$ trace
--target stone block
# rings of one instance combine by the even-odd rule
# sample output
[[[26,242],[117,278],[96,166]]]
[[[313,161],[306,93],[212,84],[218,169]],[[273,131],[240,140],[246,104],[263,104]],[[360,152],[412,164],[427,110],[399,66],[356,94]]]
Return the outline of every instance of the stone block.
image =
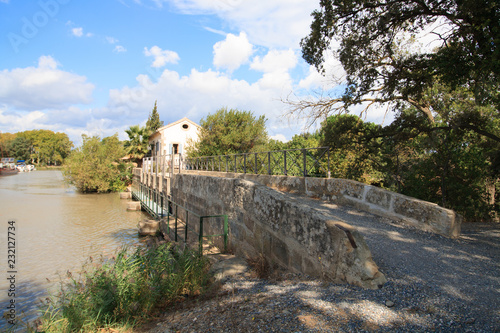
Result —
[[[140,236],[154,236],[159,230],[159,221],[153,220],[144,220],[139,222],[138,227],[138,231]]]
[[[416,227],[424,230],[437,233],[447,237],[454,238],[460,236],[462,218],[460,215],[451,210],[443,208],[436,204],[401,195],[395,195],[393,206],[394,212],[402,217],[404,221],[410,223]]]
[[[299,252],[291,250],[290,261],[290,265],[288,266],[296,272],[302,273],[303,272],[302,263],[303,265],[303,260],[302,256]]]
[[[127,210],[134,211],[142,210],[141,209],[141,203],[138,201],[131,201],[127,203]]]
[[[389,210],[392,196],[390,192],[376,187],[371,186],[367,186],[368,191],[367,189],[366,200],[367,202],[373,204],[386,210]]]
[[[120,195],[120,199],[131,199],[132,197],[132,193],[130,192],[121,192]]]
[[[280,239],[277,237],[272,237],[272,250],[271,248],[274,258],[283,266],[288,267],[289,265],[289,257],[288,248],[285,242]]]

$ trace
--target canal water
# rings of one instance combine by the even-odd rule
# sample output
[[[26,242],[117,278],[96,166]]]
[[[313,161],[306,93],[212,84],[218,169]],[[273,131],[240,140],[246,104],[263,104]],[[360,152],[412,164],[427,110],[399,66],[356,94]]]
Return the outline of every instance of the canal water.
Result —
[[[2,314],[0,321],[0,331],[4,331],[10,325],[6,319],[14,302],[17,319],[32,320],[36,317],[40,299],[46,298],[48,289],[56,290],[60,277],[65,277],[68,271],[73,273],[78,271],[84,261],[91,256],[110,256],[121,246],[139,244],[136,224],[147,215],[142,212],[131,212],[126,210],[127,200],[120,199],[118,193],[106,194],[84,194],[77,192],[75,188],[65,183],[61,171],[40,171],[0,177],[0,271],[5,274],[0,275],[0,303]],[[12,248],[15,240],[15,254]]]

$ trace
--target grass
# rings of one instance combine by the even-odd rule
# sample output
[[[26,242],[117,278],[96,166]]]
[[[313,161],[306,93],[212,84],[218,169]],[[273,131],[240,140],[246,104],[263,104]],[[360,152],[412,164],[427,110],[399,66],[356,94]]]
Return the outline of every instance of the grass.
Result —
[[[83,266],[81,272],[75,275],[68,271],[65,279],[61,281],[60,289],[57,294],[48,297],[41,308],[42,313],[35,323],[35,327],[30,329],[33,332],[93,332],[101,330],[126,331],[152,317],[165,308],[193,295],[199,295],[205,291],[209,285],[208,260],[195,251],[187,249],[179,253],[170,245],[162,245],[156,248],[131,250],[127,248],[120,249],[112,259],[100,258],[96,261],[91,257]]]

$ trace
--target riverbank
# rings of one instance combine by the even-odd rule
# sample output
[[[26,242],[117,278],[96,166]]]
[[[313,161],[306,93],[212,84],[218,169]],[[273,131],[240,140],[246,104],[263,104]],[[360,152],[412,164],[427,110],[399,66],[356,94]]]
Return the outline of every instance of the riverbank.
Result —
[[[379,332],[500,332],[500,229],[498,224],[464,224],[462,236],[456,241],[414,230],[409,230],[388,224],[379,227],[382,233],[393,236],[394,241],[390,244],[377,237],[367,238],[375,258],[380,264],[389,280],[380,290],[368,290],[348,285],[330,284],[305,276],[282,273],[270,279],[259,279],[250,271],[226,278],[216,294],[208,299],[190,299],[165,312],[158,321],[134,331],[142,333],[193,332],[344,332],[374,331]],[[368,226],[364,225],[364,232],[368,232]],[[386,260],[388,255],[394,260]]]
[[[39,170],[56,170],[61,171],[63,168],[63,166],[36,166],[36,169]]]

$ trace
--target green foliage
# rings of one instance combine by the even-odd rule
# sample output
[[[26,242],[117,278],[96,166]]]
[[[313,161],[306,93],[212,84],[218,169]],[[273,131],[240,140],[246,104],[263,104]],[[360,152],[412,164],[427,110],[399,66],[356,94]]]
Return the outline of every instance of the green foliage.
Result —
[[[343,0],[320,0],[320,9],[312,13],[313,19],[310,35],[302,40],[301,45],[304,59],[310,64],[322,71],[326,54],[332,52],[331,44],[333,40],[340,44],[337,55],[347,75],[347,81],[345,93],[339,101],[347,106],[359,103],[363,101],[382,102],[403,100],[423,106],[419,110],[430,113],[419,101],[426,88],[432,86],[437,76],[446,84],[454,88],[459,86],[470,87],[478,104],[492,103],[500,107],[500,92],[498,82],[500,82],[500,13],[497,0],[455,0],[433,1],[427,0],[389,1]],[[437,22],[446,22],[438,25],[441,30],[436,33],[443,46],[431,52],[423,52],[407,45],[420,32],[424,31]]]
[[[146,127],[140,127],[139,125],[135,125],[126,130],[125,131],[130,139],[124,142],[124,146],[126,154],[130,155],[131,159],[136,162],[141,163],[142,159],[148,152],[148,147],[149,137],[151,133]]]
[[[186,296],[199,295],[208,285],[209,279],[207,259],[188,249],[178,252],[169,245],[162,245],[156,248],[130,250],[122,248],[112,260],[102,258],[96,261],[90,258],[78,275],[68,272],[66,281],[62,282],[60,293],[49,298],[45,305],[42,317],[39,320],[38,331],[51,332],[96,332],[101,328],[130,326],[155,316],[160,309],[173,304]]]
[[[460,89],[453,91],[437,84],[425,92],[424,98],[436,98],[434,105],[442,107],[434,109],[435,123],[430,123],[425,115],[414,108],[407,108],[402,110],[391,125],[384,127],[364,122],[356,116],[348,115],[331,116],[323,123],[320,132],[322,145],[331,147],[331,163],[332,177],[345,178],[376,185],[414,197],[439,204],[444,207],[453,209],[469,220],[488,220],[498,213],[498,186],[500,182],[499,154],[500,144],[495,140],[490,139],[491,133],[498,133],[500,126],[498,118],[494,117],[495,107],[478,106],[474,103],[469,92]],[[484,129],[485,135],[477,134]],[[467,128],[464,123],[472,129]]]
[[[241,111],[234,109],[221,108],[214,114],[208,116],[200,121],[201,129],[199,133],[199,140],[188,151],[189,157],[200,156],[210,156],[252,152],[253,151],[262,151],[267,143],[268,138],[265,126],[266,119],[263,115],[256,119],[250,111]]]
[[[0,141],[0,148],[4,157],[21,157],[26,161],[30,160],[38,165],[61,165],[72,149],[73,144],[65,133],[55,133],[49,130],[32,130],[13,134],[7,133],[1,134]]]
[[[160,121],[159,112],[158,114],[157,107],[157,103],[155,100],[155,104],[153,109],[149,116],[149,117],[146,123],[146,128],[148,132],[152,134],[153,133],[159,128],[163,126],[163,121]]]
[[[488,139],[492,133],[499,133],[499,120],[493,116],[496,111],[493,107],[479,106],[469,101],[470,94],[462,90],[451,91],[443,87],[434,87],[426,92],[426,99],[439,95],[439,103],[434,103],[442,107],[435,109],[436,124],[429,124],[423,116],[414,108],[403,109],[393,123],[382,130],[385,165],[384,173],[386,186],[405,194],[440,204],[445,207],[454,209],[469,219],[490,219],[494,213],[499,211],[496,197],[499,193],[494,189],[500,178],[500,170],[498,163],[500,144],[495,140]],[[486,135],[477,134],[486,129]]]
[[[380,157],[380,141],[374,138],[380,129],[378,125],[364,122],[358,117],[354,115],[335,115],[327,118],[320,128],[321,146],[331,146],[331,176],[335,178],[343,178],[355,180],[370,184],[379,184],[382,179],[382,174],[378,169],[381,162]]]
[[[65,178],[81,192],[97,192],[122,191],[132,180],[131,165],[123,163],[121,159],[124,155],[124,149],[116,134],[113,136],[102,139],[96,136],[90,137],[82,134],[83,143],[82,146],[74,150],[67,159],[63,171]]]
[[[17,160],[29,160],[31,154],[32,146],[30,142],[26,139],[24,137],[18,136],[16,138],[9,142],[8,150],[9,152],[9,157],[13,157]]]

